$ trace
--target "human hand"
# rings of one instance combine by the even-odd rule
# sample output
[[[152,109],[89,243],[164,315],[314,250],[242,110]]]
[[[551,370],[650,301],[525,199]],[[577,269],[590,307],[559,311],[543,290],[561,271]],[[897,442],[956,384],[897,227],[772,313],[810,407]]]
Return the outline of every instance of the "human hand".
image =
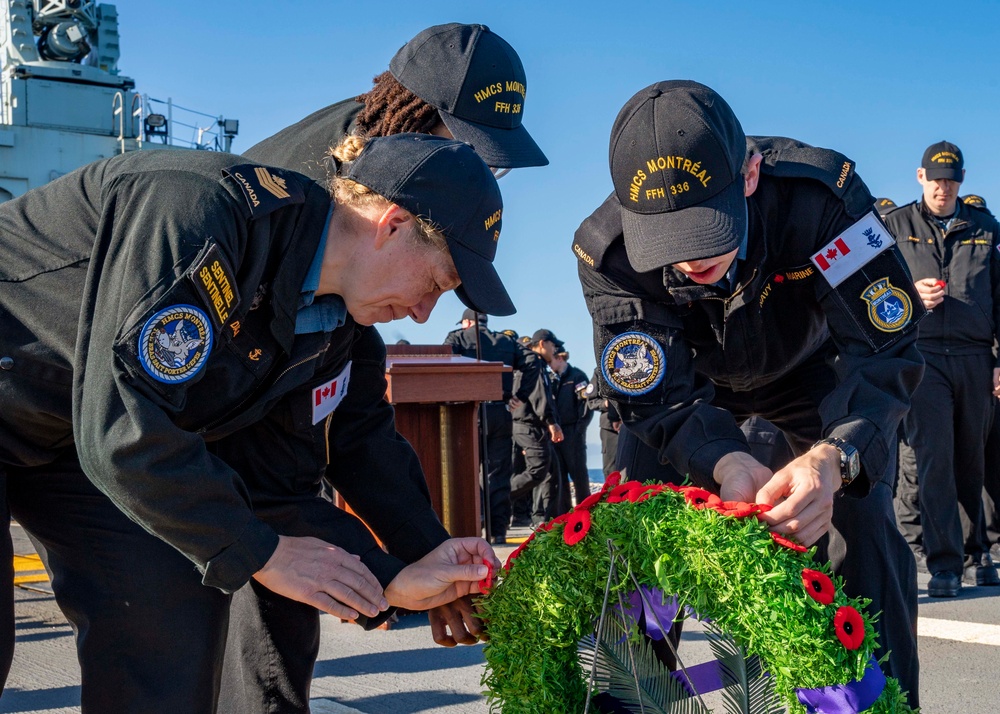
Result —
[[[925,278],[913,282],[916,288],[919,296],[925,307],[929,310],[940,304],[943,300],[945,293],[946,283],[941,280],[933,278]]]
[[[508,402],[508,406],[510,410],[514,410],[518,408],[523,405],[523,402],[515,396],[512,396]]]
[[[551,439],[553,443],[559,443],[564,440],[564,436],[563,432],[561,428],[558,424],[553,424],[548,427]]]
[[[434,642],[444,647],[453,647],[459,644],[472,645],[484,640],[488,639],[481,619],[476,616],[476,609],[472,602],[472,596],[463,596],[454,601],[428,610],[428,617]]]
[[[488,561],[498,570],[501,566],[491,547],[481,538],[466,537],[449,539],[419,560],[401,570],[385,589],[385,597],[391,605],[411,610],[423,610],[437,607],[467,595],[479,592],[478,581],[487,576],[487,567],[484,563]]]
[[[361,614],[373,617],[388,608],[381,586],[376,578],[357,556],[317,538],[280,536],[278,546],[264,567],[252,577],[270,590],[293,600],[311,605],[322,611],[343,619],[354,620]]]
[[[761,464],[749,454],[744,452],[732,452],[722,457],[717,463],[713,472],[713,478],[720,486],[720,495],[723,500],[753,502],[755,497],[759,490],[772,476],[771,470]]]
[[[612,428],[617,434],[620,430],[621,424],[621,421],[614,421],[612,422],[611,423]]]
[[[994,368],[993,373],[993,390],[992,392],[994,396],[1000,397],[1000,368]]]
[[[756,495],[756,502],[769,504],[775,507],[758,517],[773,531],[794,536],[804,545],[811,545],[829,530],[832,520],[834,495],[841,488],[842,482],[840,470],[840,451],[829,444],[820,444],[780,469]]]

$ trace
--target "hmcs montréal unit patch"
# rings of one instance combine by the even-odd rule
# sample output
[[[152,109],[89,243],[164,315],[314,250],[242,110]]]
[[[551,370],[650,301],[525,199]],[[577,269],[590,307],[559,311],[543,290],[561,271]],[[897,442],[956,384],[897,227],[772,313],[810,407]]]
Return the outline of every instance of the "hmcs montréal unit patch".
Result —
[[[648,393],[657,387],[663,379],[665,371],[665,357],[663,349],[653,337],[641,332],[627,332],[619,335],[610,341],[603,351],[601,365],[602,375],[609,386],[620,393],[632,396],[638,396]]]
[[[204,311],[191,305],[179,304],[160,310],[147,320],[140,333],[138,346],[139,360],[144,370],[157,381],[169,384],[184,382],[194,377],[203,367],[211,350],[212,334],[209,317]]]
[[[903,329],[910,321],[912,314],[912,304],[909,296],[904,291],[892,286],[887,277],[872,282],[861,294],[861,298],[867,302],[869,319],[878,330],[885,332],[896,332]]]

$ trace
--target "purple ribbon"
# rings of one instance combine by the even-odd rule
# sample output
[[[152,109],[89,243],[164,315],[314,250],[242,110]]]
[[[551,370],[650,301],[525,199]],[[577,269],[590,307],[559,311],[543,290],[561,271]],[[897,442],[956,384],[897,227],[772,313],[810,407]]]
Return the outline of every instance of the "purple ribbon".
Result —
[[[861,681],[854,680],[848,683],[810,689],[797,689],[796,694],[800,703],[804,705],[810,714],[857,714],[871,707],[877,700],[885,687],[886,679],[875,658],[872,655]]]
[[[810,689],[797,689],[796,694],[801,704],[805,706],[809,714],[857,714],[871,707],[880,696],[886,684],[885,677],[873,655],[861,680],[848,683]],[[652,640],[662,640],[666,634],[663,627],[669,631],[680,608],[677,595],[667,596],[658,588],[641,585],[639,590],[630,593],[625,613],[637,622],[643,617],[646,633]],[[720,663],[715,660],[686,668],[686,674],[681,669],[670,674],[691,693],[705,693],[721,689],[724,685]],[[688,615],[702,620],[692,608],[684,606]],[[644,607],[644,600],[650,607]]]
[[[666,627],[668,632],[671,627],[679,609],[679,602],[676,596],[665,597],[664,593],[658,588],[652,588],[645,585],[640,585],[640,589],[629,594],[628,605],[625,612],[633,621],[639,622],[640,615],[644,615],[645,629],[647,635],[654,640],[664,640],[665,632],[661,626]],[[650,604],[649,608],[644,608],[644,600]]]

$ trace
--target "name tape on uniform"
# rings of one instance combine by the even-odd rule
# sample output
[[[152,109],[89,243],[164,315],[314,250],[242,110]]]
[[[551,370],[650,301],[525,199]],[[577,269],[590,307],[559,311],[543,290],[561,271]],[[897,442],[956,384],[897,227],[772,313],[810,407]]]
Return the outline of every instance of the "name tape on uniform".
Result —
[[[346,394],[350,380],[351,362],[348,362],[343,371],[331,380],[317,387],[312,390],[312,425],[317,423],[333,413]]]
[[[832,288],[837,286],[874,258],[892,246],[895,242],[891,235],[874,213],[870,212],[824,247],[810,259]]]

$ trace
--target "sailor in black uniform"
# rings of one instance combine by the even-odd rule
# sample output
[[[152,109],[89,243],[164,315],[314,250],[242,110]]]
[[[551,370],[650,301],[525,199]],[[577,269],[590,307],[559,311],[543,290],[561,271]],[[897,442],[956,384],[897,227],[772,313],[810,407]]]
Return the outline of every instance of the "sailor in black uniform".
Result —
[[[612,131],[610,160],[615,192],[577,230],[574,246],[584,295],[593,318],[601,394],[615,403],[623,419],[618,465],[633,479],[684,480],[719,490],[725,499],[777,504],[763,518],[774,530],[820,546],[820,558],[830,557],[850,596],[871,598],[883,651],[891,651],[888,668],[917,703],[916,590],[914,560],[894,525],[891,500],[897,426],[923,370],[913,330],[924,311],[891,236],[872,211],[873,198],[854,170],[854,162],[838,153],[779,138],[747,137],[727,103],[711,89],[691,81],[658,82],[638,93],[621,109]],[[798,457],[775,473],[752,458],[737,421],[760,413],[784,432]]]
[[[428,135],[400,135],[367,142],[350,137],[339,150],[344,171],[331,192],[301,175],[218,153],[141,152],[99,161],[0,206],[0,478],[3,507],[47,548],[57,601],[78,634],[83,712],[216,712],[231,593],[251,582],[258,592],[311,613],[290,632],[256,632],[258,640],[293,652],[306,680],[286,712],[308,709],[308,679],[318,647],[318,610],[374,626],[395,606],[422,610],[468,594],[494,555],[482,539],[451,539],[435,516],[415,453],[395,431],[391,408],[384,401],[384,347],[370,325],[407,316],[423,322],[443,292],[454,287],[471,307],[508,315],[514,309],[492,266],[503,206],[491,171],[466,144]],[[326,476],[386,545],[381,548],[363,522],[321,499],[318,483]],[[13,643],[12,584],[8,578],[2,620],[2,651],[9,665]],[[424,215],[439,216],[450,228],[430,223]],[[1,556],[11,563],[9,536]]]

